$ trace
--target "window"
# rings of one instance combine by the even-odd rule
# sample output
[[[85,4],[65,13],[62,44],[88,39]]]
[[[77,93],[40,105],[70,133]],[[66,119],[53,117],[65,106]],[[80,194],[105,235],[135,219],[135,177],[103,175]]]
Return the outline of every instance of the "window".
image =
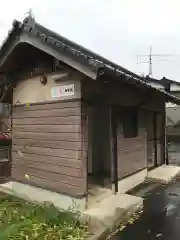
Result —
[[[123,120],[122,118],[123,132],[124,138],[133,138],[137,137],[138,133],[138,109],[134,107],[126,107],[123,111]]]

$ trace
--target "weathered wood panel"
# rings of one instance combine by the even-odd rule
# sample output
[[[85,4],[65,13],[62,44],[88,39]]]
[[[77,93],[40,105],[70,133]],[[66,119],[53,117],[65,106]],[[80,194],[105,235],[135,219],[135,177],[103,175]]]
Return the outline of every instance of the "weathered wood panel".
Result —
[[[13,138],[22,139],[26,138],[30,139],[41,140],[46,140],[63,141],[80,141],[81,137],[81,135],[77,133],[61,133],[41,132],[25,132],[15,131],[13,128],[13,132],[12,136]],[[51,128],[50,125],[49,128]],[[50,129],[49,131],[51,131]]]
[[[27,146],[21,146],[13,145],[12,147],[12,151],[17,152],[19,151],[23,153],[35,153],[37,156],[38,159],[38,155],[51,156],[62,157],[75,159],[79,159],[80,156],[84,156],[85,152],[81,150],[76,150],[62,149],[44,148]]]
[[[117,150],[118,170],[118,178],[120,179],[132,174],[147,167],[147,160],[146,145],[147,141],[146,136],[146,129],[144,123],[144,115],[143,110],[139,112],[139,123],[138,136],[133,138],[124,138],[123,133],[121,118],[121,116],[119,116],[118,120],[119,118],[117,129]]]
[[[78,107],[74,108],[70,108],[58,109],[44,110],[26,111],[21,111],[23,112],[15,111],[13,113],[13,119],[18,118],[34,118],[49,117],[54,117],[73,116],[77,116],[81,115],[80,108]]]
[[[25,170],[23,169],[12,168],[12,178],[16,180],[25,183],[35,185],[35,186],[47,189],[59,192],[59,193],[63,193],[68,194],[73,196],[77,196],[82,197],[80,196],[84,195],[85,187],[83,187],[81,186],[85,184],[84,183],[79,187],[80,186],[70,185],[69,182],[65,183],[58,181],[55,180],[51,181],[47,178],[43,178],[40,176],[36,176],[29,174],[30,176],[30,180],[28,180],[24,179],[24,175],[26,174]]]
[[[134,141],[134,138],[125,138],[124,141],[121,142],[121,146],[119,143],[119,150],[123,150],[121,151],[128,150],[130,145],[131,146],[134,148],[139,148],[144,147],[144,137],[142,136],[138,136],[136,139],[136,141]],[[123,137],[123,136],[124,135],[120,136]]]
[[[136,172],[141,169],[145,168],[144,160],[145,162],[144,156],[145,154],[142,147],[138,148],[140,149],[136,148],[132,148],[134,149],[127,151],[123,151],[121,152],[122,162],[122,166],[121,164],[118,168],[118,172],[120,177],[124,177]]]
[[[47,103],[43,105],[33,105],[29,107],[17,106],[13,108],[12,120],[13,126],[12,137],[12,158],[13,162],[12,169],[12,177],[22,182],[26,182],[24,175],[29,174],[30,178],[29,182],[35,185],[71,195],[86,194],[86,176],[84,164],[84,157],[86,156],[86,152],[82,148],[82,133],[81,104],[78,100],[74,102],[65,102]]]
[[[74,108],[79,107],[81,106],[81,102],[79,101],[66,101],[60,102],[56,101],[58,102],[53,102],[53,104],[37,104],[39,103],[35,104],[31,104],[30,107],[23,107],[26,105],[18,105],[18,104],[14,106],[13,107],[13,112],[18,112],[20,113],[22,111],[29,111],[46,110],[56,109],[69,108]]]
[[[29,172],[29,168],[32,169],[40,170],[50,173],[48,172],[54,173],[58,173],[58,174],[70,176],[80,178],[78,177],[82,177],[81,165],[80,168],[72,168],[72,166],[67,167],[65,166],[56,165],[51,163],[45,163],[45,161],[42,165],[42,162],[36,161],[38,159],[34,159],[22,158],[19,155],[19,158],[16,158],[16,163],[13,165],[17,167],[26,167],[28,170]]]
[[[36,176],[47,179],[50,181],[58,181],[67,184],[72,183],[69,185],[76,186],[81,186],[83,179],[79,177],[76,177],[63,174],[55,173],[48,170],[50,169],[47,169],[47,171],[36,169],[38,168],[33,168],[25,165],[23,166],[17,165],[13,165],[13,169],[14,168],[21,170],[20,172],[23,172],[25,174]],[[26,176],[23,176],[23,180],[25,177]]]
[[[40,140],[36,141],[33,139],[29,139],[25,138],[21,139],[13,138],[12,141],[13,145],[25,146],[29,145],[28,146],[44,148],[54,148],[65,149],[74,150],[81,149],[81,141],[77,142],[73,141],[63,141],[45,140]]]
[[[22,125],[27,125],[25,124],[32,125],[38,124],[47,125],[66,125],[64,124],[71,125],[75,125],[79,124],[81,120],[81,116],[67,116],[69,117],[64,116],[62,117],[57,117],[35,118],[28,118],[12,119],[12,122],[13,126]]]
[[[59,166],[63,167],[67,167],[75,169],[81,169],[82,165],[82,163],[81,159],[71,159],[59,157],[51,156],[52,157],[41,155],[39,155],[37,160],[37,155],[34,153],[19,154],[18,152],[12,152],[12,154],[13,158],[18,160],[21,159],[25,163],[26,159],[28,161],[37,161],[39,163],[51,164],[56,166],[59,167]]]
[[[38,132],[49,133],[47,132],[56,133],[79,133],[81,130],[81,126],[79,125],[65,125],[67,124],[61,125],[51,125],[51,127],[49,130],[49,125],[42,125],[38,124],[40,125],[22,125],[15,127],[14,127],[13,131],[16,132]]]

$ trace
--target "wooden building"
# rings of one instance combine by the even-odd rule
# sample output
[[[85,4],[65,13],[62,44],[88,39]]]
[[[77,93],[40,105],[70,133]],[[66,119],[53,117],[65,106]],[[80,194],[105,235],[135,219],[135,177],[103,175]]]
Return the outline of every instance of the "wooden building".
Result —
[[[166,128],[167,148],[167,161],[171,164],[180,165],[180,108],[177,104],[171,103],[166,103]],[[180,97],[180,82],[179,82],[164,78],[160,80],[158,80],[150,78],[146,78],[147,81],[153,86],[160,89],[165,90],[171,94],[177,97]]]
[[[0,66],[2,95],[5,86],[9,86],[5,92],[4,101],[12,104],[12,141],[11,172],[9,179],[12,188],[21,195],[37,200],[57,201],[60,206],[65,208],[74,200],[84,209],[87,205],[88,201],[92,200],[91,193],[95,198],[102,193],[123,193],[144,181],[149,169],[153,168],[165,163],[165,102],[171,101],[178,104],[180,100],[166,91],[157,89],[149,84],[141,77],[74,43],[36,23],[34,19],[28,17],[22,22],[14,21],[13,26],[0,50]]]

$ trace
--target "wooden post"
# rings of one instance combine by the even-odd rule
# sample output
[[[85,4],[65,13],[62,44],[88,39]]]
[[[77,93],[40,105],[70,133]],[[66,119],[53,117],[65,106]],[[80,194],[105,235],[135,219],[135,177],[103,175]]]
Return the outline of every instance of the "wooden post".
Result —
[[[153,123],[154,127],[153,125],[154,133],[154,139],[153,143],[154,147],[154,154],[155,166],[156,168],[158,164],[157,161],[157,113],[155,112],[153,112]]]
[[[112,110],[112,105],[110,108],[110,131],[111,135],[110,133],[111,155],[111,174],[112,190],[113,194],[117,194],[115,193],[118,192],[118,182],[117,165],[117,140],[116,127],[116,122],[113,109]]]
[[[164,162],[167,166],[169,163],[168,151],[167,136],[166,121],[166,106],[164,106],[163,113],[163,125],[162,123],[163,127],[163,146],[164,150],[163,148],[163,154]]]

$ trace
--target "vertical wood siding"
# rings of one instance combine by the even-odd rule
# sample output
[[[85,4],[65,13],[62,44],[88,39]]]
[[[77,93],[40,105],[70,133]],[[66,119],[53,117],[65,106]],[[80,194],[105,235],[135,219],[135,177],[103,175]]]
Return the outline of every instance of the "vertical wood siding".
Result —
[[[12,133],[12,176],[15,180],[20,181],[63,193],[75,196],[83,196],[86,192],[86,174],[84,166],[84,160],[85,152],[82,145],[81,102],[77,100],[77,101],[47,103],[45,104],[36,104],[29,107],[17,106],[13,108],[12,119],[13,130]],[[29,177],[28,180],[24,177],[27,173]]]

